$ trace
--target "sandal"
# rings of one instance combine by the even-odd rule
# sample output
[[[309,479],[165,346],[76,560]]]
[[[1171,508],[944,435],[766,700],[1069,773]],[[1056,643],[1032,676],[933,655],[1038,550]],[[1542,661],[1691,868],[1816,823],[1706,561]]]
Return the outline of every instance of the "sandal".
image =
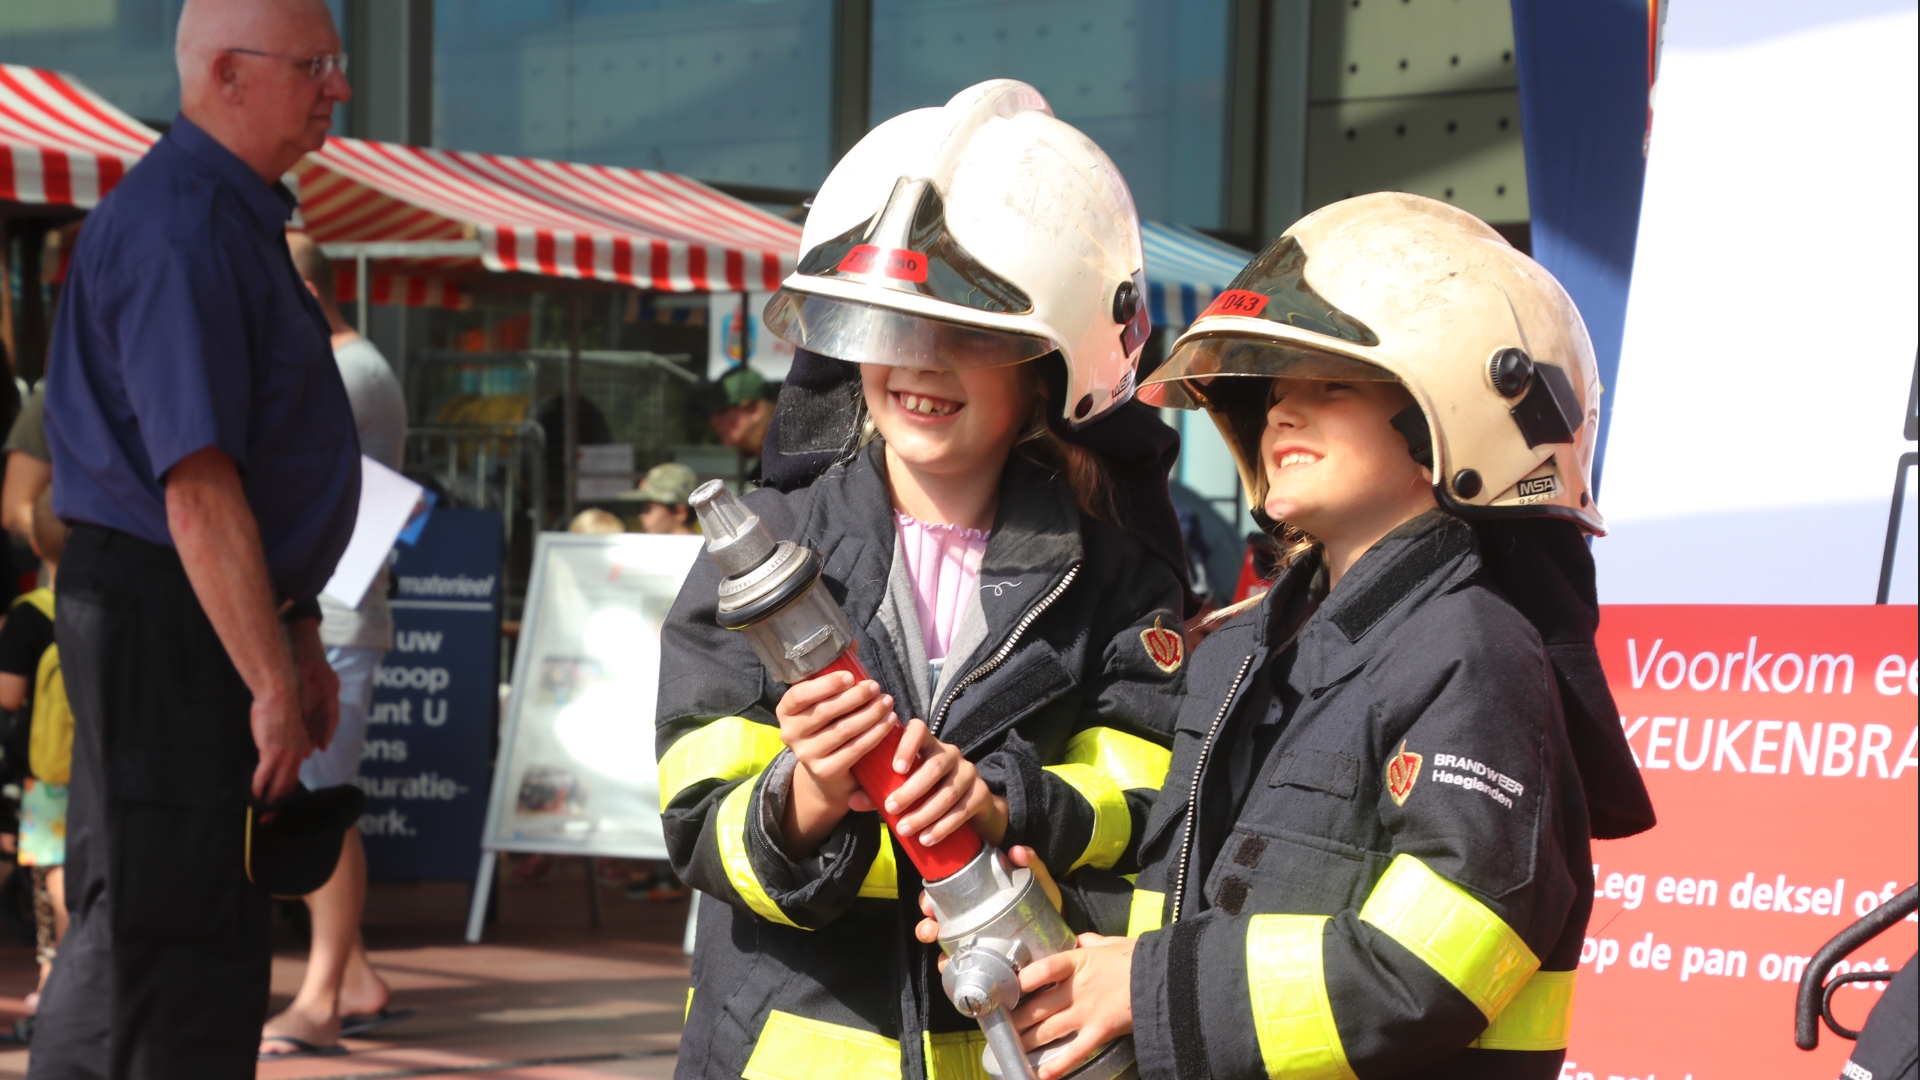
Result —
[[[264,1062],[310,1057],[329,1057],[346,1055],[349,1051],[344,1046],[337,1044],[325,1046],[317,1046],[297,1037],[282,1035],[262,1035],[262,1041],[284,1043],[294,1048],[286,1052],[264,1051],[258,1052],[258,1060]]]
[[[350,1014],[341,1017],[341,1038],[359,1037],[411,1018],[417,1013],[413,1008],[384,1008],[377,1013]]]

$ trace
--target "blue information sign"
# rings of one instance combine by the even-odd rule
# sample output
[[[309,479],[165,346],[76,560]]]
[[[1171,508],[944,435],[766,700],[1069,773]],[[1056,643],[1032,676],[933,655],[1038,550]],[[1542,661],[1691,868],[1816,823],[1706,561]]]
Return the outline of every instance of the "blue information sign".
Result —
[[[490,752],[499,710],[498,651],[502,522],[496,511],[439,509],[432,514],[416,546],[401,546],[392,572],[397,586],[394,599],[395,645],[377,670],[367,745],[362,758],[359,782],[367,794],[367,810],[361,821],[372,879],[387,881],[468,880],[472,874],[487,806]]]

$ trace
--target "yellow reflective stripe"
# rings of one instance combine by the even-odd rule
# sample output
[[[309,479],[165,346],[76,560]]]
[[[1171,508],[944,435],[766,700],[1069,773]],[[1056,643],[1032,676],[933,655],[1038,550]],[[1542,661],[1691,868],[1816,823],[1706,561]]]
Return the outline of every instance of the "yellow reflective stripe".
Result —
[[[1165,893],[1136,888],[1132,895],[1126,937],[1136,938],[1143,933],[1160,929],[1164,920]]]
[[[900,1080],[902,1075],[898,1042],[884,1036],[775,1010],[770,1012],[742,1075],[745,1080]]]
[[[1359,917],[1388,934],[1453,984],[1491,1020],[1497,1018],[1541,964],[1517,933],[1482,903],[1413,856],[1398,854],[1364,904]]]
[[[881,823],[879,849],[857,893],[859,897],[898,900],[898,874],[893,840],[889,829]]]
[[[1108,727],[1095,727],[1080,731],[1070,740],[1062,763],[1091,765],[1113,779],[1122,790],[1145,788],[1157,790],[1162,787],[1171,759],[1170,750],[1142,738]]]
[[[738,716],[720,717],[680,737],[660,759],[658,770],[661,809],[666,809],[679,794],[691,785],[708,780],[729,781],[743,779],[761,772],[783,748],[777,728]]]
[[[1247,976],[1256,1036],[1267,1074],[1276,1080],[1356,1080],[1340,1040],[1325,987],[1322,956],[1326,916],[1258,915],[1249,919],[1247,935]]]
[[[694,987],[689,987],[687,994],[683,1016],[683,1027],[690,1018],[690,1012],[694,997]]]
[[[1067,872],[1089,865],[1104,869],[1111,868],[1125,851],[1131,835],[1131,815],[1120,786],[1105,772],[1085,763],[1047,766],[1046,770],[1072,787],[1092,808],[1095,818],[1087,847],[1071,866]]]
[[[765,891],[754,872],[746,841],[747,815],[752,805],[753,782],[739,784],[723,801],[716,814],[715,825],[718,848],[728,879],[740,896],[754,912],[771,921],[798,928]]]
[[[923,1043],[929,1080],[992,1080],[984,1067],[983,1052],[987,1044],[984,1034],[978,1030],[936,1034],[923,1032]]]
[[[1471,1046],[1493,1050],[1548,1051],[1565,1049],[1569,1045],[1575,980],[1575,971],[1539,971],[1534,974],[1502,1012]]]

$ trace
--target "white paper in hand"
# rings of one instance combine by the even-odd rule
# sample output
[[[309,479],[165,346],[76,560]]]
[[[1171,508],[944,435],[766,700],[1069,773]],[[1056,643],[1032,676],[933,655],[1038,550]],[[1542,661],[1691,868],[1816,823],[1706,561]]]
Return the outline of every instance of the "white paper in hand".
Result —
[[[349,608],[357,607],[380,569],[384,566],[401,530],[406,526],[424,488],[364,454],[361,459],[362,475],[358,512],[351,540],[321,594]]]

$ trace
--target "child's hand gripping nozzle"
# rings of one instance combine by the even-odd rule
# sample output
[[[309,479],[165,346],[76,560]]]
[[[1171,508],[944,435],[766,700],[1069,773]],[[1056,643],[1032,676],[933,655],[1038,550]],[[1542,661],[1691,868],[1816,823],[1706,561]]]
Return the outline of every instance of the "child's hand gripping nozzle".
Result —
[[[891,766],[900,736],[897,729],[853,767],[855,778],[880,811],[899,845],[920,872],[942,931],[940,945],[949,955],[942,982],[956,1008],[979,1022],[988,1040],[982,1063],[991,1077],[1031,1080],[1066,1041],[1023,1054],[1010,1014],[1021,998],[1018,971],[1037,959],[1075,948],[1076,939],[1029,869],[1015,867],[968,824],[930,848],[893,829],[899,815],[884,810],[886,797],[907,779]],[[861,680],[871,678],[855,655],[851,624],[820,581],[821,560],[815,550],[774,538],[758,517],[716,480],[697,488],[688,500],[700,519],[710,556],[726,576],[719,587],[717,620],[722,627],[743,632],[773,678],[789,685],[831,670],[845,670]],[[1071,1080],[1119,1080],[1137,1075],[1131,1038],[1110,1042],[1070,1075]]]

